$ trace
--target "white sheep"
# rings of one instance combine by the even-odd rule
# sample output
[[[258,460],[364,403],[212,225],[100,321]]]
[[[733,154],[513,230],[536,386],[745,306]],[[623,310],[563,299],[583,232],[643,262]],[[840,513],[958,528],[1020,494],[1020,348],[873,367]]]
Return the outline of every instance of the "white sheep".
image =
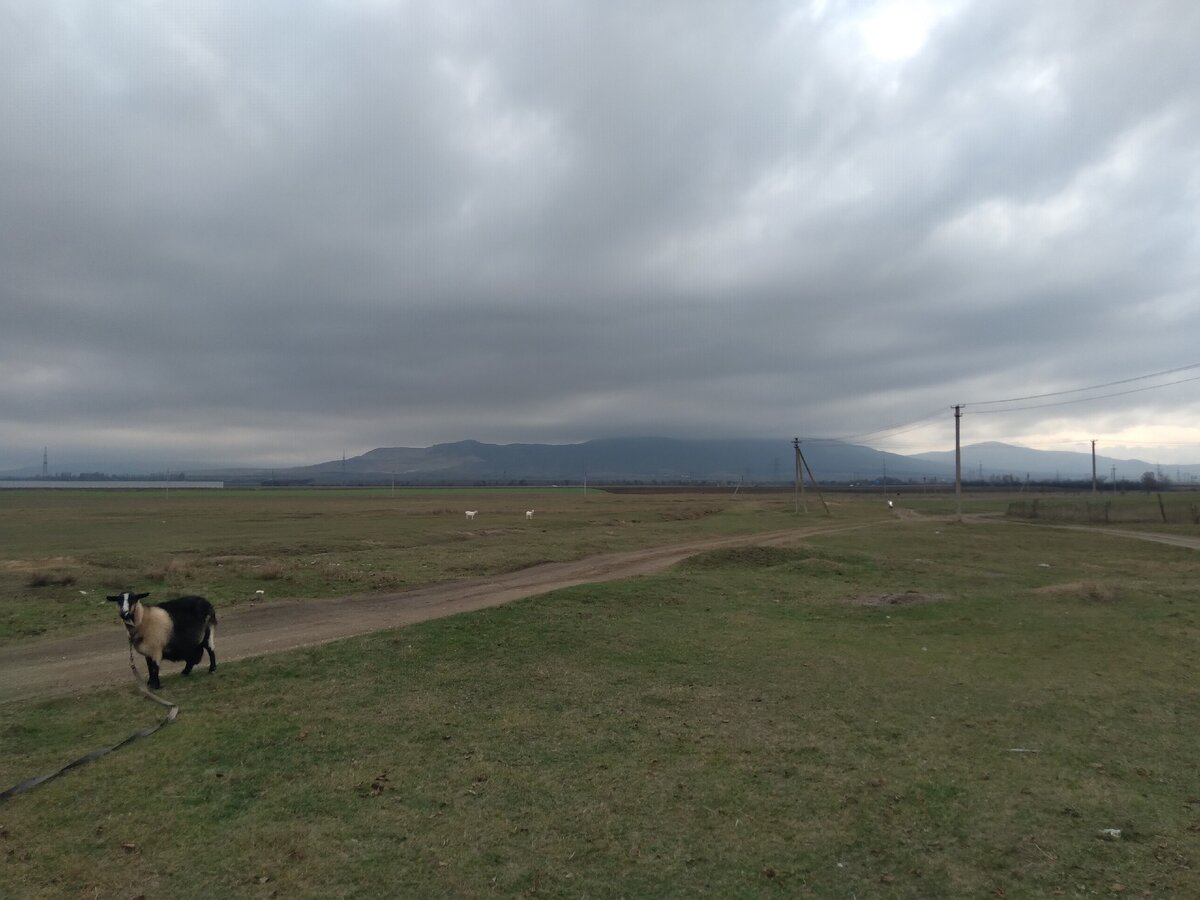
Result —
[[[526,510],[525,514],[525,518],[528,520],[532,519],[534,515],[534,510],[530,509],[531,510]]]
[[[465,515],[467,520],[474,520],[478,510],[466,510]]]

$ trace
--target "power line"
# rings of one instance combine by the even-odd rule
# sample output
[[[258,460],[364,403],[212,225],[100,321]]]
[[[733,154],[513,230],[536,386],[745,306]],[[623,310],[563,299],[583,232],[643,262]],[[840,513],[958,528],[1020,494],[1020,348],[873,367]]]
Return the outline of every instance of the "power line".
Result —
[[[996,414],[1052,407],[1092,401],[1158,389],[1166,387],[1200,380],[1200,375],[1158,385],[1154,385],[1106,394],[1042,404],[993,410],[974,410],[974,414]],[[1079,390],[1092,390],[1096,387],[1060,392],[1040,396],[1054,396],[1077,392]],[[1123,382],[1115,382],[1112,384],[1125,383],[1140,379],[1128,379]],[[988,401],[995,403],[1012,401]],[[964,404],[964,406],[971,406],[979,404]],[[1184,368],[1195,368],[1195,366],[1189,366]],[[1153,376],[1140,376],[1144,378]]]
[[[1200,368],[1199,362],[1156,372],[1085,387],[1010,398],[975,402],[954,407],[960,409],[971,407],[1006,404],[1094,391],[1192,370]],[[813,442],[848,443],[861,441],[868,438],[879,440],[898,436],[921,427],[930,421],[945,415],[944,409],[940,409],[924,416],[899,424],[867,432],[837,437],[810,437],[804,439]],[[986,410],[972,409],[975,414],[996,414],[1031,410],[1099,400],[1158,389],[1200,380],[1200,375],[1154,385],[1072,399],[1001,409]]]
[[[1171,369],[1092,386],[1073,389],[999,400],[979,401],[966,405],[971,406],[992,405],[1038,399],[1096,390],[1172,374],[1193,369],[1200,368],[1200,362]],[[1163,387],[1183,382],[1177,381],[1154,387]],[[1121,392],[1104,396],[1120,396]],[[1101,397],[1083,399],[1102,399]],[[1131,393],[1135,391],[1123,392],[1121,393]],[[1026,408],[1039,408],[1035,406]],[[1183,379],[1189,381],[1194,379]],[[1143,388],[1148,390],[1153,388]]]
[[[944,416],[944,409],[939,409],[920,418],[885,428],[867,432],[840,437],[806,438],[806,440],[818,442],[836,442],[847,443],[857,441],[868,437],[879,436],[890,437],[914,430],[930,420]]]

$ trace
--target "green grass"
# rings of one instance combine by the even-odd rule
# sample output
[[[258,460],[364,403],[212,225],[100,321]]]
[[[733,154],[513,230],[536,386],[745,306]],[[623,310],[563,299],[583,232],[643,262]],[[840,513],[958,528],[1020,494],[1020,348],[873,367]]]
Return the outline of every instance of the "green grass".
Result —
[[[103,596],[129,588],[152,591],[152,601],[183,593],[200,593],[224,610],[254,598],[315,597],[408,589],[452,579],[514,570],[536,564],[708,535],[747,533],[823,519],[822,515],[796,516],[789,495],[745,496],[690,494],[619,496],[595,490],[558,489],[380,490],[154,491],[0,491],[0,643],[93,628],[113,621]],[[873,507],[850,505],[846,516],[880,515]],[[479,509],[477,520],[466,522],[463,509]],[[526,521],[524,512],[535,508],[535,519]]]
[[[889,523],[788,549],[755,547],[704,554],[663,575],[563,591],[495,609],[308,650],[232,663],[215,676],[167,677],[164,693],[182,704],[180,721],[152,737],[0,807],[0,896],[599,896],[842,897],[1199,895],[1200,782],[1193,755],[1200,719],[1197,659],[1200,607],[1189,585],[1196,551],[1092,535],[1015,526]],[[0,708],[0,783],[11,784],[154,721],[160,710],[130,691]]]
[[[1142,492],[1118,495],[1099,493],[1068,494],[1060,496],[1015,500],[1007,511],[1010,516],[1033,518],[1051,522],[1067,522],[1120,525],[1135,524],[1152,527],[1161,531],[1187,530],[1189,525],[1193,534],[1200,531],[1196,526],[1200,526],[1200,493],[1190,490],[1159,493]]]

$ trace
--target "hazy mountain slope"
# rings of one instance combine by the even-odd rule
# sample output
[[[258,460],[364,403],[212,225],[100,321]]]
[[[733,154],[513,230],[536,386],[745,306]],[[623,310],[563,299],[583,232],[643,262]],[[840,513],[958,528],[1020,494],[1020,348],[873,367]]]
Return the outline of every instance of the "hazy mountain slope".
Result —
[[[1009,475],[1021,480],[1028,476],[1033,479],[1090,479],[1092,475],[1092,458],[1090,453],[1066,451],[1043,451],[995,442],[965,445],[962,450],[963,479],[978,478],[981,465],[984,478]],[[1156,465],[1140,459],[1118,459],[1097,454],[1096,473],[1098,478],[1110,479],[1114,466],[1118,478],[1137,480],[1145,471],[1156,471]],[[1200,465],[1172,466],[1163,466],[1164,473],[1171,478],[1178,476],[1185,480],[1200,474]],[[954,466],[954,451],[940,451],[913,455],[915,459]]]
[[[334,482],[345,479],[398,480],[477,480],[600,481],[623,480],[670,481],[791,481],[795,468],[791,440],[687,440],[646,437],[598,440],[566,445],[528,444],[493,445],[469,440],[424,448],[379,448],[359,456],[279,472],[280,477],[313,479]],[[886,475],[897,479],[951,477],[952,469],[938,462],[918,460],[857,445],[815,442],[802,447],[812,473],[820,480],[874,480]]]
[[[403,482],[561,482],[602,481],[791,483],[795,469],[791,438],[703,440],[640,437],[589,441],[575,444],[492,444],[467,440],[424,447],[385,447],[341,460],[290,468],[242,468],[195,465],[171,467],[193,479],[216,479],[232,483],[268,481],[326,484]],[[813,440],[802,442],[802,450],[814,476],[821,481],[878,482],[885,474],[890,481],[953,481],[955,453],[951,450],[905,456],[858,445]],[[1020,480],[1089,480],[1092,472],[1090,453],[1036,450],[995,442],[968,445],[962,448],[963,478],[968,481],[1008,476]],[[1137,481],[1146,472],[1160,469],[1145,460],[1097,457],[1097,475],[1107,481],[1114,469],[1119,479]],[[1162,466],[1162,475],[1189,484],[1200,478],[1200,465]],[[126,466],[120,468],[56,469],[52,471],[162,474],[163,468]],[[31,477],[40,473],[30,467],[3,473],[0,477]]]

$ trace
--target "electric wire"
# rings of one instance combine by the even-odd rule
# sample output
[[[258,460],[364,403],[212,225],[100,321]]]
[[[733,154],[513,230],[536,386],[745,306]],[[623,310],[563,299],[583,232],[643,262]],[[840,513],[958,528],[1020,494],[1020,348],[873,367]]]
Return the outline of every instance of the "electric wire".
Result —
[[[939,409],[917,419],[880,429],[872,431],[839,437],[815,437],[803,439],[813,442],[850,443],[870,437],[892,437],[915,429],[929,421],[945,415],[944,409]]]
[[[1153,390],[1200,380],[1200,375],[1157,385],[1153,385],[1122,391],[1099,395],[1047,403],[993,410],[971,410],[975,415],[998,414],[1067,405],[1104,399]],[[1053,394],[1047,394],[1041,396],[1055,396],[1076,391],[1066,391]],[[979,404],[964,404],[965,408]],[[1125,383],[1138,379],[1127,379]]]
[[[997,414],[1055,407],[1116,397],[1159,389],[1200,380],[1200,375],[1158,384],[1084,397],[998,409],[977,409],[976,407],[1016,403],[1094,391],[1192,370],[1200,368],[1199,362],[1160,371],[1090,386],[996,400],[976,401],[959,405],[959,410],[964,411],[970,406],[972,414]],[[945,415],[945,411],[940,409],[924,416],[895,425],[871,431],[837,437],[809,437],[802,439],[811,442],[838,443],[854,443],[869,438],[879,441],[915,430],[930,421]]]
[[[1195,363],[1170,369],[1105,383],[1079,388],[998,400],[978,401],[963,405],[972,406],[993,405],[1039,399],[1096,390],[1134,382],[1190,370],[1200,368],[1200,363]],[[1183,379],[1183,380],[1145,388],[1140,390],[1148,390],[1157,387],[1164,387],[1196,379]],[[1119,396],[1123,393],[1132,393],[1136,391],[1112,393],[1104,397]],[[1104,399],[1102,397],[1083,399]],[[1026,408],[1039,408],[1035,406]]]

